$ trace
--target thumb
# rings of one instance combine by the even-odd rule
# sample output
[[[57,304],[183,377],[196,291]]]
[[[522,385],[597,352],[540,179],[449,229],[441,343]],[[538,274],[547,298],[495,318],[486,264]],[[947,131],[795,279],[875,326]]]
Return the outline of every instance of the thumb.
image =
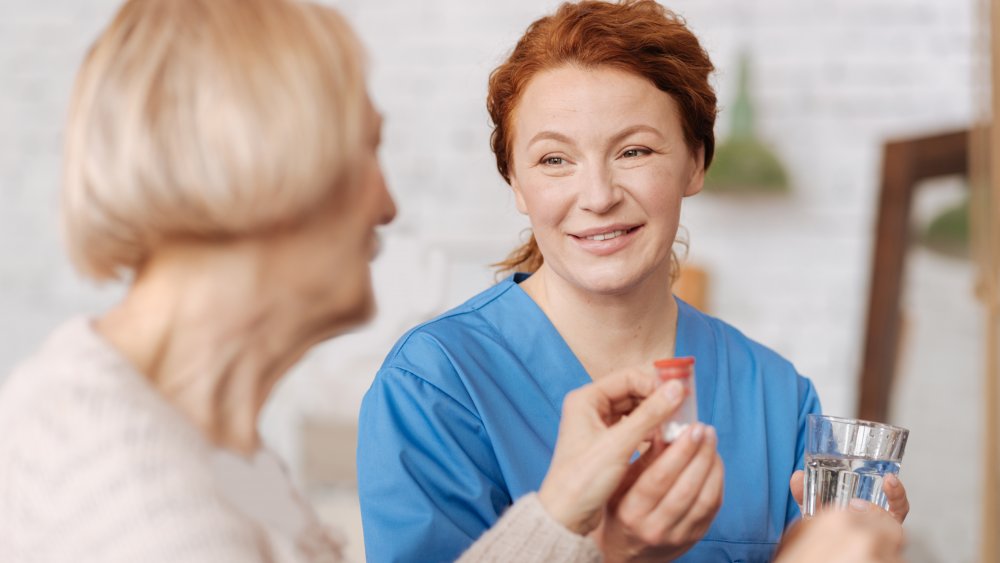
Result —
[[[685,398],[685,390],[683,384],[676,380],[671,380],[658,388],[627,416],[611,427],[608,433],[609,440],[616,445],[619,454],[630,456],[640,443],[644,441],[650,433],[674,414]]]
[[[804,474],[802,470],[797,470],[792,475],[789,484],[791,493],[797,504],[801,507],[803,503],[804,479]]]

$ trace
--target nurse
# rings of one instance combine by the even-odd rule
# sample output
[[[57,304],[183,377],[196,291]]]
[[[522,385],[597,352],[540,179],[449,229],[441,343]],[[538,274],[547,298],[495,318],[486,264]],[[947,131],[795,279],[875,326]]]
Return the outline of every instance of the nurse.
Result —
[[[678,269],[673,250],[683,198],[699,193],[713,154],[716,98],[708,80],[714,65],[680,18],[651,0],[563,4],[556,12],[533,23],[509,56],[490,76],[487,105],[495,128],[491,140],[499,171],[514,191],[517,208],[531,219],[533,238],[501,264],[514,274],[458,307],[406,333],[388,355],[364,401],[360,421],[358,471],[366,549],[371,562],[452,560],[495,522],[517,499],[539,489],[553,454],[563,399],[568,393],[623,366],[648,365],[660,357],[694,356],[700,422],[665,449],[654,445],[633,465],[632,474],[605,508],[601,523],[591,534],[607,560],[769,561],[785,527],[800,514],[788,481],[802,465],[805,415],[821,411],[813,385],[782,357],[719,320],[702,313],[673,296],[671,286]],[[905,493],[897,479],[886,489],[898,520],[906,516]],[[650,461],[684,448],[697,453],[679,458],[665,470]]]

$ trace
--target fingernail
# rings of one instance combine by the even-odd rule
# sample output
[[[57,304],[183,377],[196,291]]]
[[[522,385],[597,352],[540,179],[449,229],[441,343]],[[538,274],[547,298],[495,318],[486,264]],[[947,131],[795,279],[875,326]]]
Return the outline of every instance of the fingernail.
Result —
[[[683,391],[683,386],[678,380],[671,380],[666,385],[662,386],[661,390],[667,398],[674,402],[678,401],[682,397]]]
[[[850,510],[857,512],[867,512],[869,509],[870,503],[860,499],[850,499],[849,506]]]
[[[699,423],[694,423],[692,427],[691,434],[691,438],[692,442],[697,443],[701,441],[704,435],[705,431],[705,426]]]
[[[895,475],[891,474],[884,479],[888,487],[894,488],[898,487],[899,483],[898,479]]]

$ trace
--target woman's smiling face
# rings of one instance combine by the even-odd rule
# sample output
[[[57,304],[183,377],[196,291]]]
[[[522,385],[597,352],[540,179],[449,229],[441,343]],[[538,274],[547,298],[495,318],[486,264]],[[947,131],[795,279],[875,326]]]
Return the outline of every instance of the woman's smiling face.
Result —
[[[514,110],[511,181],[519,211],[528,215],[547,270],[581,290],[603,294],[623,294],[653,277],[669,284],[672,248],[679,221],[681,198],[699,192],[704,180],[703,151],[692,152],[685,142],[678,107],[672,98],[641,76],[607,67],[589,68],[567,65],[540,72],[528,84]]]

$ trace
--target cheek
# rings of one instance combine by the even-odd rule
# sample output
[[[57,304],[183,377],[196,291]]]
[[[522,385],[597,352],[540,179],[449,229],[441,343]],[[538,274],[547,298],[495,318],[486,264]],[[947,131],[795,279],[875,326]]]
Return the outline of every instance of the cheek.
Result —
[[[642,187],[633,191],[634,196],[650,217],[656,217],[670,224],[678,223],[684,193],[676,178],[666,172],[654,172],[641,179],[636,185]]]
[[[648,204],[649,214],[659,218],[668,223],[676,223],[679,218],[681,202],[681,198],[675,196],[670,192],[657,194],[647,200]]]
[[[535,229],[541,229],[557,227],[565,220],[570,213],[573,205],[572,188],[568,185],[549,185],[541,186],[535,185],[521,192],[523,201],[526,208],[525,211]]]
[[[356,217],[341,217],[340,224],[328,230],[304,265],[309,268],[321,270],[316,275],[317,279],[323,278],[321,272],[325,272],[326,276],[335,276],[337,283],[353,286],[360,281],[368,279],[369,260],[371,249],[369,232]]]

